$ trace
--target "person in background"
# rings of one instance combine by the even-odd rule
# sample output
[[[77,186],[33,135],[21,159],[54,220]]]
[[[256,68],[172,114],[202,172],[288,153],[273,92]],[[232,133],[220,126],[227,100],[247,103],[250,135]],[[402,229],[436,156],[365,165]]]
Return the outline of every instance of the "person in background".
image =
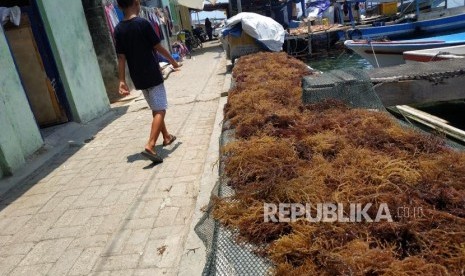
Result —
[[[179,64],[175,61],[171,55],[160,43],[160,39],[156,34],[150,22],[138,16],[140,9],[140,0],[117,0],[119,7],[123,10],[124,18],[115,28],[114,36],[115,40],[115,46],[118,59],[119,93],[123,95],[129,95],[129,90],[125,80],[125,63],[127,62],[131,78],[136,88],[143,91],[144,96],[148,104],[152,111],[152,119],[150,135],[148,141],[142,154],[155,163],[159,163],[163,162],[162,158],[158,156],[154,149],[157,140],[161,131],[163,138],[163,147],[173,143],[176,138],[174,135],[169,134],[164,122],[167,106],[167,100],[163,77],[160,68],[157,53],[159,53],[167,59],[175,69],[179,68]]]
[[[210,22],[209,18],[206,18],[205,21],[205,26],[208,37],[211,42],[212,39],[212,34],[213,30],[211,20]]]

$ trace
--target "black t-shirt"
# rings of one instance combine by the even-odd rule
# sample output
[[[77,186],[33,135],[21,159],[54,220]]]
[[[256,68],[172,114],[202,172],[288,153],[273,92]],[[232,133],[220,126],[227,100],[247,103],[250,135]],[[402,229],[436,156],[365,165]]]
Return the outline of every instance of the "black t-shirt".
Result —
[[[130,76],[137,90],[146,89],[163,83],[163,78],[160,71],[158,58],[154,46],[160,42],[160,40],[149,21],[139,17],[135,17],[129,20],[122,21],[117,25],[114,32],[116,53],[125,55],[128,65]]]

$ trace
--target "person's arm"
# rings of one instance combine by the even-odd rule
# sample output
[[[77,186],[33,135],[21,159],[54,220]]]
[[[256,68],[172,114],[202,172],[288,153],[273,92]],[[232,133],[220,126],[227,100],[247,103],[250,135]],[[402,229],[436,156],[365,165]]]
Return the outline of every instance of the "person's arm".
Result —
[[[125,96],[130,94],[130,92],[126,82],[125,75],[126,58],[124,54],[118,54],[118,67],[119,87],[119,92],[120,94]]]
[[[159,43],[155,45],[154,48],[156,51],[166,58],[175,69],[180,67],[180,66],[167,50],[160,44],[162,43]]]

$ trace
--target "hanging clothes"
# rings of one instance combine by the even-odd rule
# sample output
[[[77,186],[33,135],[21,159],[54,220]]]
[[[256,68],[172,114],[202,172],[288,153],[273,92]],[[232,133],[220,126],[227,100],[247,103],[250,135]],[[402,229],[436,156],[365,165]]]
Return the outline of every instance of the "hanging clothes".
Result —
[[[166,24],[166,21],[165,16],[162,9],[156,9],[156,14],[159,19],[159,22],[162,24]]]
[[[141,11],[139,16],[148,20],[152,25],[157,35],[159,36],[160,40],[164,40],[164,36],[162,31],[161,28],[161,23],[159,18],[158,17],[154,8],[149,8],[143,7],[142,6]]]
[[[4,7],[0,7],[0,21],[2,25],[4,25],[9,21],[13,23],[14,25],[18,26],[20,25],[21,15],[21,10],[18,6],[14,6],[10,8]]]
[[[156,33],[159,38],[160,36],[160,31],[157,23],[156,22],[156,21],[151,14],[147,14],[148,18],[147,18],[149,22],[150,22]]]
[[[162,29],[162,25],[164,25],[164,21],[159,17],[157,12],[155,12],[159,10],[157,9],[156,11],[154,8],[153,12],[154,12],[153,14],[157,22],[160,34],[160,39],[163,40],[164,40],[164,35]]]
[[[169,34],[169,36],[172,36],[173,34],[173,24],[170,11],[168,6],[165,6],[164,13],[165,11],[166,16],[165,16],[167,19],[167,23]]]
[[[105,14],[107,22],[107,24],[109,28],[112,35],[113,35],[114,31],[114,27],[115,27],[112,22],[110,13],[111,13],[108,6],[106,6],[105,9]]]
[[[124,14],[122,10],[121,9],[120,10],[118,6],[114,6],[114,9],[116,13],[119,20],[120,21],[122,21],[124,17]]]
[[[107,2],[105,6],[105,13],[107,21],[111,34],[113,35],[116,25],[121,21],[116,11],[115,7],[112,2]]]
[[[114,31],[119,22],[124,19],[124,15],[122,11],[114,4],[114,0],[106,0],[103,2],[105,6],[104,9],[107,22],[109,28],[113,38]],[[139,17],[143,18],[149,21],[153,27],[160,40],[164,40],[164,36],[161,27],[162,23],[160,19],[157,15],[157,9],[142,6],[139,15]]]

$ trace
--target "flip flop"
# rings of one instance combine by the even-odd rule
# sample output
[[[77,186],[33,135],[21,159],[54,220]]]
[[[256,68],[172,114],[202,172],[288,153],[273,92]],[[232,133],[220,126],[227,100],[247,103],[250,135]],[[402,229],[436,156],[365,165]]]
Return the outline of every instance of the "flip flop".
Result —
[[[154,163],[158,164],[163,162],[163,159],[157,155],[150,152],[146,150],[144,151],[142,151],[141,154],[150,160]]]
[[[164,141],[163,143],[163,147],[170,145],[178,138],[175,136],[170,134],[170,138],[171,137],[169,141],[170,142],[165,143]]]

